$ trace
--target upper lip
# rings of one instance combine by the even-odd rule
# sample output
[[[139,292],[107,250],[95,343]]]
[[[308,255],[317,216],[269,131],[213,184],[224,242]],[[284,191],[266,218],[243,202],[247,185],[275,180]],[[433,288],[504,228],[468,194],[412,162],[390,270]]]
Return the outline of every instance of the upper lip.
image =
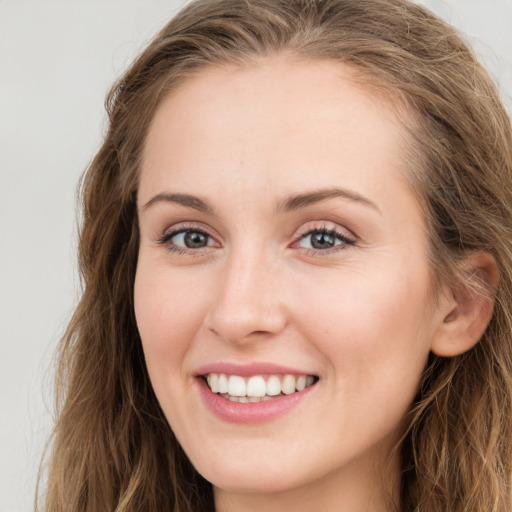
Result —
[[[244,364],[225,362],[216,362],[214,363],[210,363],[200,367],[194,373],[195,376],[201,376],[213,373],[222,373],[230,375],[236,375],[246,377],[257,375],[285,374],[298,375],[316,375],[313,373],[268,362],[256,362]]]

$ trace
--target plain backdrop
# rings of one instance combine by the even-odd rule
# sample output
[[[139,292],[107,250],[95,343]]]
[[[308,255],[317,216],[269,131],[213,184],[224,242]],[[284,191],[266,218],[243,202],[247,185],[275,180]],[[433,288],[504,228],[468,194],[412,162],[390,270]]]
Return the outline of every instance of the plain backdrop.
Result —
[[[75,194],[78,178],[99,146],[105,126],[103,101],[109,86],[154,34],[183,4],[183,0],[0,0],[0,512],[27,512],[32,509],[36,477],[43,448],[52,424],[52,354],[77,301]],[[425,4],[466,33],[497,81],[510,113],[512,105],[512,0],[424,0]]]

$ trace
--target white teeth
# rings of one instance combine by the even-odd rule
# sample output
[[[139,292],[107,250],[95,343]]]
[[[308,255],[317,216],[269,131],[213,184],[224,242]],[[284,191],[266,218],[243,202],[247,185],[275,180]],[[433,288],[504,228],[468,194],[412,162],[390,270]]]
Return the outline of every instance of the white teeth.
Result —
[[[306,378],[305,376],[301,376],[297,378],[296,383],[296,387],[297,391],[302,391],[306,386]]]
[[[283,376],[275,375],[271,375],[267,377],[260,375],[253,376],[249,378],[233,375],[211,373],[206,376],[208,385],[212,392],[221,394],[228,400],[244,403],[254,403],[269,400],[276,396],[283,394],[288,396],[296,391],[301,391],[315,383],[315,377],[308,375],[295,375],[287,374]]]
[[[217,374],[209,374],[207,380],[208,384],[211,390],[215,393],[219,392],[219,385],[218,387],[219,379],[219,375]]]
[[[223,397],[230,401],[240,403],[256,403],[264,401],[271,400],[271,397],[266,396],[262,397],[241,397],[231,396],[227,394],[226,393]]]
[[[262,376],[254,376],[249,379],[247,383],[247,388],[246,392],[247,396],[254,397],[261,397],[266,395],[266,385],[265,381]]]
[[[219,375],[218,384],[218,392],[221,393],[227,393],[229,388],[228,383],[228,379],[226,375],[225,374],[221,374]]]
[[[287,395],[291,394],[295,392],[296,384],[296,380],[293,375],[285,375],[281,384],[282,392]]]
[[[242,397],[246,395],[246,383],[244,378],[236,375],[230,375],[228,383],[228,392],[231,396],[235,396]]]
[[[275,376],[270,376],[267,381],[266,386],[267,384],[267,390],[266,394],[270,396],[276,396],[280,394],[281,392],[281,383],[279,377]]]

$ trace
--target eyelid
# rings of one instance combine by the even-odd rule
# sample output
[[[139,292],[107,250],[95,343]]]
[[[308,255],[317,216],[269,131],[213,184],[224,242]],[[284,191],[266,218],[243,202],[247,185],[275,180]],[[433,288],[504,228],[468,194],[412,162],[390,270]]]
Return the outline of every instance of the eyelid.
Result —
[[[357,236],[353,232],[333,222],[325,221],[312,221],[303,224],[295,233],[294,238],[296,240],[312,232],[332,232],[352,241],[356,242]]]

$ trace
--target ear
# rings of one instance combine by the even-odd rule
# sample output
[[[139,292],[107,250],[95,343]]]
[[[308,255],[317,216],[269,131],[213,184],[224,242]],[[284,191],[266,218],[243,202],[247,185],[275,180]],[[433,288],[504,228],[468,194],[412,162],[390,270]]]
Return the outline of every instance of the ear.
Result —
[[[442,298],[441,303],[443,321],[439,326],[432,341],[431,349],[434,354],[443,357],[451,357],[461,354],[476,345],[482,336],[492,316],[494,304],[494,297],[498,281],[498,272],[496,262],[492,255],[485,253],[473,253],[460,264],[462,278],[460,282]]]

